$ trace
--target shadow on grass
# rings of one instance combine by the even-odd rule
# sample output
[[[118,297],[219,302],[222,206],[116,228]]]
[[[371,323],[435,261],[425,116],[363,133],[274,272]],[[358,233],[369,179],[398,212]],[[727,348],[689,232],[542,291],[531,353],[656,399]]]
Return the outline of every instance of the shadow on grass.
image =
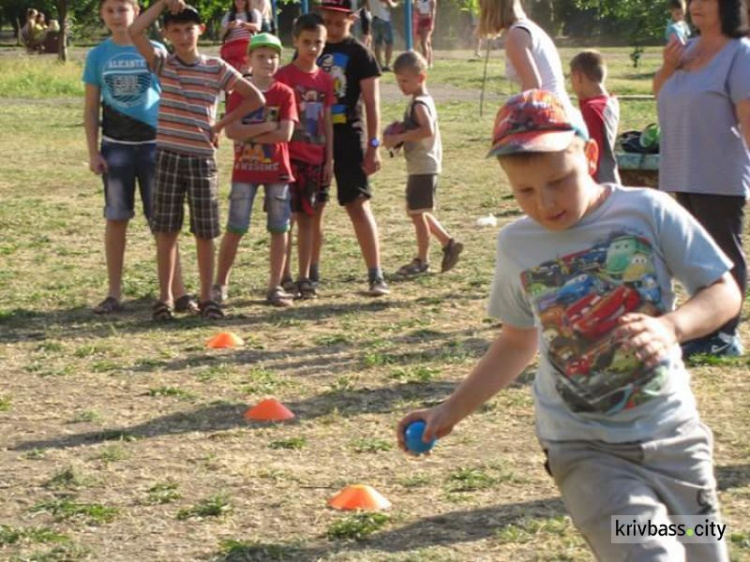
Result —
[[[228,541],[212,559],[217,562],[259,562],[264,561],[314,562],[330,555],[340,555],[348,552],[369,551],[378,551],[390,553],[413,552],[428,548],[490,539],[498,534],[502,529],[521,525],[531,519],[544,520],[564,516],[567,512],[560,497],[502,505],[479,509],[452,512],[425,518],[405,526],[381,532],[359,542],[338,542],[321,539],[312,544],[273,543],[234,541]],[[744,486],[750,484],[750,464],[716,467],[720,490]]]
[[[409,302],[382,299],[343,304],[323,304],[280,310],[267,307],[249,314],[228,312],[227,318],[219,321],[208,321],[198,317],[177,316],[174,321],[156,322],[151,319],[152,298],[125,301],[125,311],[105,316],[95,315],[88,306],[42,312],[28,309],[15,309],[2,311],[0,315],[0,343],[14,343],[22,341],[47,339],[50,331],[58,330],[66,337],[74,338],[111,336],[113,331],[135,333],[159,330],[183,331],[208,327],[228,328],[265,323],[278,324],[309,320],[319,320],[344,314],[376,312],[397,308],[406,308],[413,305]],[[243,301],[247,303],[257,303],[262,301]]]
[[[401,336],[377,338],[370,340],[345,341],[272,351],[247,347],[233,350],[229,353],[219,353],[208,351],[172,360],[164,359],[144,362],[123,370],[130,372],[144,373],[176,371],[214,366],[218,364],[256,366],[272,370],[277,369],[299,376],[308,376],[318,374],[340,374],[372,367],[404,367],[453,363],[465,363],[476,360],[484,354],[489,346],[488,338],[476,335],[493,329],[490,325],[458,331],[445,332],[418,329]],[[373,345],[384,342],[384,348]]]
[[[361,551],[378,551],[391,553],[417,551],[431,547],[478,541],[493,537],[503,528],[520,524],[528,519],[549,519],[566,514],[562,501],[558,498],[544,499],[496,506],[479,509],[452,512],[425,518],[402,527],[378,533],[361,542],[335,542],[322,539],[309,545],[233,541],[225,543],[224,548],[211,559],[220,562],[290,561],[299,562],[312,562],[322,559],[327,555]]]
[[[192,411],[176,413],[156,418],[134,426],[114,428],[40,440],[26,441],[10,446],[10,450],[23,451],[39,449],[62,449],[111,441],[131,441],[162,436],[198,432],[210,433],[243,427],[253,429],[269,426],[267,424],[244,421],[243,414],[249,405],[245,403],[219,403],[197,408]],[[366,414],[393,412],[395,404],[405,401],[418,401],[429,404],[440,402],[453,391],[456,383],[448,382],[408,383],[374,389],[363,389],[329,392],[298,401],[286,401],[285,405],[297,415],[296,420],[309,420],[335,413],[340,416],[351,417]]]

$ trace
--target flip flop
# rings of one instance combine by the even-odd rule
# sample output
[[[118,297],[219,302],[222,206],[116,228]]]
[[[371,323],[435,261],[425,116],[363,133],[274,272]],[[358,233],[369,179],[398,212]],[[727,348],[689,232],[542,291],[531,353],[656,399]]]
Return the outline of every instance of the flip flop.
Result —
[[[113,313],[120,312],[124,309],[123,308],[120,302],[114,297],[108,296],[95,307],[93,309],[93,313],[101,315]]]

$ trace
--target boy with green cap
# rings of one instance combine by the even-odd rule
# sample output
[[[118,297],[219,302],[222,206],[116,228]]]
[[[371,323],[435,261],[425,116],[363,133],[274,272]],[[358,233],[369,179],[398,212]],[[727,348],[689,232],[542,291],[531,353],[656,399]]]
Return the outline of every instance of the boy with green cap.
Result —
[[[281,283],[290,226],[291,211],[289,183],[293,180],[288,146],[298,116],[293,89],[273,79],[279,65],[282,48],[280,40],[270,33],[260,33],[253,37],[248,47],[249,63],[252,69],[251,83],[262,92],[267,104],[227,127],[226,135],[235,140],[235,152],[228,222],[220,247],[217,277],[213,289],[213,299],[222,303],[226,301],[230,273],[241,239],[248,232],[254,200],[260,185],[265,187],[265,210],[267,214],[267,229],[271,236],[270,255],[270,272],[266,300],[273,306],[285,307],[293,305],[293,297],[282,289]],[[227,106],[230,112],[242,102],[242,96],[232,93]]]

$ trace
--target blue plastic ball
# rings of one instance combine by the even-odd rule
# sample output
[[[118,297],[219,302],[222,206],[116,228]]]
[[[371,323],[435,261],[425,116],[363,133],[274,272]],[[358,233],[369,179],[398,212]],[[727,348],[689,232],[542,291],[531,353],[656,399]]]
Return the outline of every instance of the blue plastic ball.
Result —
[[[423,442],[422,437],[426,426],[425,422],[421,420],[418,420],[408,425],[405,430],[405,443],[407,448],[412,452],[416,454],[422,454],[431,450],[436,442],[436,438],[427,443]]]

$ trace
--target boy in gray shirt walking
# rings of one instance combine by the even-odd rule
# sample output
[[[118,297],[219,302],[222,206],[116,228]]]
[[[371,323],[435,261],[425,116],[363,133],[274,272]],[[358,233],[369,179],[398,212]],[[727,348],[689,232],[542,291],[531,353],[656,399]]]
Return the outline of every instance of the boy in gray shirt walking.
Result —
[[[414,223],[419,253],[415,259],[398,270],[398,275],[409,276],[424,273],[430,269],[428,258],[430,235],[436,237],[444,249],[440,272],[447,272],[455,266],[463,249],[463,245],[450,236],[434,215],[434,199],[442,163],[442,146],[435,105],[426,88],[427,61],[417,52],[405,52],[396,59],[393,70],[402,93],[413,97],[406,110],[403,123],[394,123],[385,130],[383,144],[392,151],[402,147],[406,160],[408,177],[406,191],[407,212]]]

